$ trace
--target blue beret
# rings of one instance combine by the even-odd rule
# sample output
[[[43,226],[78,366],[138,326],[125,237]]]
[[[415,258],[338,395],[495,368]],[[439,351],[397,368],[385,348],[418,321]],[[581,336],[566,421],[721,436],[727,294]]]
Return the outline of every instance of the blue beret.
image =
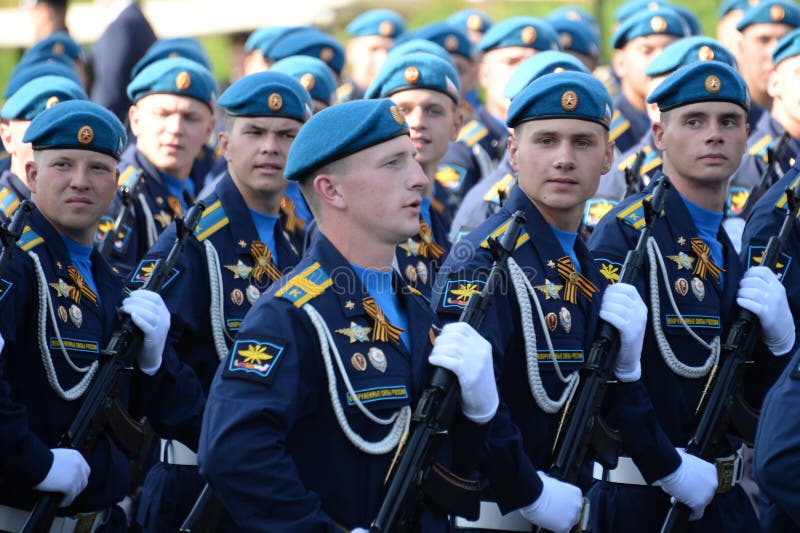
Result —
[[[0,112],[0,116],[4,119],[31,120],[37,115],[46,109],[58,103],[71,100],[87,100],[88,97],[81,85],[65,77],[51,75],[37,78],[25,84],[8,99]]]
[[[745,11],[753,5],[757,4],[759,0],[725,0],[720,6],[718,10],[718,16],[720,19],[732,11],[736,10]]]
[[[446,19],[446,22],[459,27],[465,30],[475,31],[481,33],[485,33],[493,24],[492,20],[485,12],[475,9],[464,9],[453,14]]]
[[[279,72],[289,75],[298,80],[303,87],[309,92],[311,97],[328,105],[335,103],[336,81],[329,67],[319,59],[307,56],[292,56],[277,62],[270,68],[270,72]]]
[[[150,46],[143,56],[134,66],[131,72],[131,79],[135,78],[142,69],[156,61],[163,59],[177,57],[182,57],[196,62],[204,66],[206,69],[211,70],[211,63],[201,43],[193,38],[181,37],[179,38],[168,38],[158,40]]]
[[[312,107],[311,98],[307,90],[293,77],[283,73],[270,70],[249,75],[241,78],[232,84],[219,98],[218,105],[226,109],[227,113],[236,116],[272,116],[290,118],[304,123],[312,115]]]
[[[172,94],[194,98],[201,101],[210,107],[216,98],[217,88],[216,82],[210,71],[200,64],[185,58],[168,58],[154,62],[143,69],[131,82],[127,88],[127,95],[133,103],[150,94]]]
[[[402,36],[389,51],[384,61],[385,62],[405,54],[416,52],[425,52],[436,56],[450,63],[455,69],[455,64],[451,56],[444,48],[433,42],[425,39],[411,38],[406,40]]]
[[[287,31],[292,29],[291,27],[283,26],[270,26],[268,27],[260,28],[252,32],[248,37],[243,48],[247,52],[251,52],[257,49],[268,48],[271,46],[272,42],[278,38]]]
[[[58,31],[35,43],[23,54],[21,60],[29,60],[34,57],[37,58],[50,55],[61,55],[69,57],[72,61],[80,61],[84,60],[84,53],[80,46],[70,35],[63,31]]]
[[[570,51],[586,55],[595,58],[599,57],[600,47],[600,37],[588,23],[565,19],[553,19],[549,21],[558,35],[561,46],[564,51]]]
[[[115,115],[98,104],[83,100],[71,100],[46,109],[33,119],[23,138],[23,142],[31,143],[34,150],[59,149],[77,149],[94,151],[106,154],[119,159],[126,141],[125,129]]]
[[[701,22],[695,13],[686,7],[678,5],[668,6],[678,13],[685,23],[687,31],[687,36],[699,36],[704,34]]]
[[[406,31],[406,24],[404,18],[399,14],[393,11],[386,9],[372,9],[361,14],[350,22],[346,27],[347,34],[351,37],[374,36],[379,36],[391,38],[396,38]]]
[[[291,146],[288,155],[284,174],[285,180],[298,181],[325,165],[341,159],[360,151],[402,135],[407,135],[409,131],[404,116],[400,110],[390,99],[367,99],[341,103],[327,108],[312,116],[301,129]]]
[[[687,37],[687,28],[683,18],[674,10],[666,7],[653,10],[646,10],[627,18],[619,25],[612,38],[612,46],[616,49],[621,49],[630,41],[636,38],[652,35],[671,35],[677,37]]]
[[[543,51],[523,61],[514,72],[507,83],[504,92],[505,97],[513,100],[518,94],[534,80],[548,74],[557,73],[567,71],[590,73],[581,61],[566,52],[554,51]]]
[[[568,5],[559,7],[553,10],[546,16],[546,20],[550,21],[559,20],[568,20],[585,23],[589,25],[598,36],[600,33],[600,27],[597,18],[587,10],[579,6]]]
[[[531,48],[538,50],[560,50],[558,37],[550,24],[545,20],[532,17],[519,16],[504,20],[492,26],[483,36],[478,45],[480,51],[488,51],[499,48],[517,46]]]
[[[781,62],[791,57],[800,55],[800,29],[796,29],[784,36],[776,45],[772,52],[772,57],[773,61],[776,66]]]
[[[781,0],[768,0],[762,2],[755,6],[749,8],[739,22],[736,27],[740,32],[749,26],[754,24],[767,23],[784,24],[797,28],[800,24],[800,10],[794,3]]]
[[[747,110],[749,103],[749,94],[746,83],[738,72],[726,64],[716,61],[706,61],[693,63],[680,68],[668,76],[647,98],[647,103],[656,103],[661,111],[668,111],[674,108],[693,103],[709,101],[725,101],[734,103]]]
[[[515,127],[524,122],[534,120],[560,118],[577,119],[595,122],[608,129],[613,113],[613,102],[605,86],[598,80],[589,74],[582,72],[571,72],[567,71],[545,75],[533,81],[513,99],[509,108],[506,124],[510,127]]]
[[[735,68],[737,67],[736,60],[729,50],[723,46],[715,39],[704,36],[695,36],[681,39],[670,44],[661,51],[649,65],[645,71],[646,76],[653,77],[665,75],[681,67],[695,62],[715,60],[725,63]]]
[[[444,48],[447,52],[460,55],[470,60],[474,59],[474,46],[465,31],[458,27],[445,22],[437,22],[424,27],[414,32],[413,37],[431,41]]]
[[[417,89],[427,89],[443,93],[458,103],[460,96],[460,86],[458,76],[452,65],[436,56],[423,52],[417,52],[398,56],[384,62],[376,77],[365,93],[365,98],[381,98],[404,90]]]
[[[70,61],[66,59],[66,64],[60,60],[38,63],[18,64],[10,74],[3,98],[8,98],[27,83],[39,77],[51,75],[65,77],[78,84],[82,83]]]
[[[620,23],[622,22],[631,16],[646,10],[655,10],[664,7],[672,6],[671,2],[664,0],[629,0],[618,7],[614,15],[614,20]]]
[[[338,76],[341,72],[345,61],[345,52],[343,46],[336,39],[321,31],[311,27],[304,27],[282,34],[273,44],[269,50],[262,49],[262,53],[266,59],[274,61],[297,55],[304,55],[318,58],[325,62]]]

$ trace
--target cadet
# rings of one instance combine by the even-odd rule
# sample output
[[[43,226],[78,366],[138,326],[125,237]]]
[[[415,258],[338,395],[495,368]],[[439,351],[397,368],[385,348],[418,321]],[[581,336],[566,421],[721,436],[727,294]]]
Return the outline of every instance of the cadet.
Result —
[[[652,471],[644,471],[622,456],[616,469],[606,470],[595,464],[596,483],[590,492],[593,531],[654,531],[661,526],[671,499],[657,487],[667,490],[672,483],[688,483],[686,503],[692,508],[692,531],[754,531],[757,527],[755,513],[739,483],[741,470],[737,438],[718,446],[716,466],[682,452],[694,428],[696,407],[712,367],[719,361],[720,339],[725,338],[734,301],[755,313],[761,322],[764,343],[755,352],[759,374],[781,362],[773,356],[788,353],[795,338],[783,288],[767,268],[753,268],[744,273],[729,237],[721,225],[730,175],[738,165],[746,143],[748,92],[743,79],[734,69],[718,61],[694,63],[674,71],[647,99],[659,105],[660,121],[653,124],[656,145],[663,153],[663,170],[674,186],[666,194],[664,211],[648,247],[648,258],[635,285],[650,303],[650,317],[642,357],[642,377],[658,417],[651,430],[665,433],[679,452]],[[650,192],[650,188],[624,201],[602,219],[593,232],[589,245],[608,281],[618,279],[620,265],[629,247],[637,241],[642,223],[643,200]],[[640,432],[642,426],[620,417],[621,431]],[[717,479],[717,469],[730,475]],[[759,378],[745,383],[756,388]]]
[[[313,27],[303,26],[279,34],[268,49],[262,48],[262,55],[270,63],[292,56],[301,55],[318,58],[327,64],[338,82],[341,75],[345,60],[345,51],[343,46],[331,36]]]
[[[547,19],[558,34],[561,47],[563,51],[578,58],[591,73],[598,65],[600,50],[600,34],[591,25],[588,21],[556,17],[551,14]]]
[[[447,18],[446,22],[467,32],[468,36],[474,45],[477,45],[485,33],[490,29],[493,24],[493,20],[485,12],[475,9],[464,9],[454,13]]]
[[[509,279],[512,289],[496,297],[481,329],[491,343],[500,372],[498,381],[502,405],[492,425],[483,473],[490,485],[479,522],[456,522],[464,528],[530,531],[530,523],[556,531],[568,530],[578,519],[582,504],[581,489],[547,476],[543,471],[550,467],[560,411],[577,382],[577,373],[592,342],[598,315],[620,329],[622,346],[615,370],[617,377],[625,383],[609,395],[629,397],[625,415],[640,421],[647,413],[643,388],[638,384],[639,358],[647,311],[633,286],[625,285],[609,288],[603,296],[604,280],[578,233],[585,200],[593,195],[599,176],[610,168],[614,144],[608,141],[608,127],[612,116],[611,99],[601,82],[584,72],[559,72],[538,77],[513,98],[507,121],[514,130],[509,145],[510,160],[519,173],[519,183],[498,212],[456,243],[436,282],[433,304],[441,316],[451,320],[464,308],[471,292],[481,290],[491,258],[486,238],[502,234],[513,211],[522,210],[528,219],[509,265]],[[664,455],[650,436],[622,435],[640,454],[637,458],[647,462]]]
[[[81,81],[81,85],[85,87],[87,79],[85,64],[85,56],[82,48],[69,34],[64,31],[58,31],[38,41],[25,52],[20,59],[19,64],[29,65],[49,60],[54,56],[59,56],[73,67]]]
[[[739,63],[740,44],[739,41],[741,37],[740,32],[735,28],[744,15],[745,11],[750,7],[750,0],[725,0],[720,6],[718,10],[718,19],[716,29],[716,38],[720,44],[732,53]]]
[[[3,217],[10,217],[23,199],[30,199],[30,191],[26,182],[26,165],[33,160],[33,150],[30,144],[21,142],[33,118],[44,110],[64,101],[88,98],[82,87],[69,78],[53,75],[45,75],[32,80],[25,84],[8,99],[0,112],[0,116],[3,120],[0,124],[0,134],[3,144],[11,159],[9,170],[4,170],[0,176],[0,211]]]
[[[285,271],[299,262],[302,242],[286,231],[278,215],[285,186],[283,172],[289,147],[303,123],[312,114],[309,94],[297,81],[285,74],[268,71],[240,78],[220,98],[218,104],[226,110],[225,128],[220,134],[220,144],[229,169],[216,184],[213,193],[203,199],[207,206],[195,232],[195,239],[190,240],[177,266],[179,272],[164,291],[165,302],[172,315],[168,349],[193,369],[207,394],[219,361],[228,355],[230,342],[235,336],[246,313],[261,294]],[[204,485],[196,470],[196,433],[190,442],[162,441],[162,461],[148,473],[138,520],[146,531],[177,531]],[[133,274],[129,283],[134,287],[142,283],[142,272],[147,271],[159,257],[166,257],[176,236],[175,226],[171,225],[159,238]]]
[[[113,246],[110,261],[123,275],[127,275],[152,245],[157,237],[170,223],[175,215],[181,214],[193,200],[195,195],[194,182],[188,178],[195,159],[215,127],[213,108],[217,87],[211,73],[202,65],[184,58],[170,58],[155,62],[143,69],[128,86],[128,95],[134,103],[129,110],[130,128],[137,139],[122,155],[120,167],[124,174],[138,169],[143,172],[140,193],[135,197],[132,216],[127,219]],[[112,223],[122,206],[121,197],[117,197],[104,221]],[[98,239],[106,238],[103,233]]]
[[[0,327],[6,345],[2,352],[2,482],[0,486],[0,530],[19,531],[36,497],[34,490],[64,493],[62,516],[56,519],[55,528],[116,532],[127,531],[125,515],[115,504],[126,495],[130,482],[130,462],[115,436],[102,427],[98,443],[85,459],[77,450],[56,447],[75,415],[97,369],[99,355],[118,323],[118,305],[144,333],[144,343],[133,370],[119,382],[119,398],[137,420],[145,414],[163,434],[177,437],[166,424],[172,409],[199,410],[200,388],[179,379],[181,364],[163,353],[170,317],[158,293],[140,290],[124,298],[122,283],[92,246],[96,225],[115,194],[118,174],[116,163],[125,142],[124,128],[114,115],[98,105],[82,101],[68,101],[45,110],[33,120],[23,140],[32,144],[35,158],[25,166],[35,208],[4,275]]]
[[[800,494],[800,474],[797,470],[799,463],[798,458],[798,417],[794,416],[797,410],[800,381],[800,350],[793,357],[784,372],[766,396],[761,411],[755,446],[755,470],[761,493],[760,521],[763,531],[771,532],[784,531],[797,531],[800,526],[800,502],[798,498]]]
[[[458,111],[460,99],[460,88],[457,74],[450,64],[431,54],[420,52],[392,58],[384,63],[375,80],[365,93],[367,98],[389,97],[404,114],[416,152],[415,158],[430,181],[423,189],[418,233],[399,246],[397,253],[397,267],[408,285],[429,296],[438,268],[449,248],[447,237],[451,222],[441,203],[433,199],[433,189],[438,165],[461,126],[461,117]]]
[[[238,333],[231,352],[216,372],[206,407],[199,451],[200,468],[240,527],[252,530],[346,530],[368,526],[377,513],[384,480],[400,437],[408,428],[410,411],[428,380],[433,364],[445,366],[457,374],[461,388],[461,413],[457,413],[448,443],[458,447],[454,471],[464,477],[473,469],[488,426],[498,404],[489,344],[465,324],[447,326],[434,341],[433,316],[424,297],[407,288],[391,268],[397,245],[418,232],[422,189],[429,181],[414,158],[415,150],[402,113],[389,99],[344,102],[319,112],[303,126],[290,151],[284,177],[299,181],[319,225],[319,234],[293,274],[278,280],[253,306]],[[424,512],[419,531],[445,530],[446,517]]]
[[[377,75],[389,50],[393,45],[396,39],[406,31],[406,23],[402,16],[395,12],[387,9],[373,9],[363,13],[351,21],[345,29],[350,38],[347,42],[345,52],[348,66],[349,78],[343,82],[337,91],[337,100],[341,102],[360,99],[364,97],[364,93]]]

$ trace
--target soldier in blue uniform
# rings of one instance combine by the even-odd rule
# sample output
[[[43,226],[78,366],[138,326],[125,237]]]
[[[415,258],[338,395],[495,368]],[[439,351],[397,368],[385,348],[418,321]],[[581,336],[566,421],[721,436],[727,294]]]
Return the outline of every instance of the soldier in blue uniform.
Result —
[[[27,50],[25,52],[20,59],[19,64],[34,64],[49,60],[54,56],[59,56],[67,62],[74,68],[83,86],[86,86],[86,82],[85,55],[82,48],[69,34],[64,31],[58,31],[45,38],[38,41]]]
[[[756,314],[761,323],[763,337],[756,349],[754,377],[745,381],[746,397],[756,400],[764,395],[760,387],[782,363],[777,356],[790,352],[795,338],[785,293],[776,277],[762,266],[744,271],[727,233],[721,225],[730,175],[737,166],[746,143],[748,92],[742,76],[726,64],[714,61],[693,63],[672,73],[647,99],[658,104],[661,114],[654,126],[655,141],[664,154],[663,168],[674,186],[667,192],[663,215],[658,219],[643,270],[635,285],[650,304],[650,316],[642,356],[642,378],[659,418],[656,425],[677,448],[683,462],[671,461],[662,465],[657,476],[639,470],[624,456],[616,469],[608,470],[595,466],[596,483],[590,493],[593,531],[658,531],[671,499],[660,490],[675,482],[690,482],[691,531],[754,531],[758,527],[754,511],[739,483],[741,470],[737,438],[722,439],[715,466],[682,452],[695,426],[695,410],[711,370],[720,357],[720,339],[726,337],[733,301]],[[600,221],[588,243],[602,271],[612,282],[629,247],[637,241],[643,222],[643,201],[651,188],[622,202]],[[622,418],[623,430],[640,431]]]
[[[461,124],[461,117],[458,111],[460,99],[460,88],[458,76],[452,65],[433,55],[421,52],[391,58],[385,63],[366,93],[367,98],[389,97],[404,114],[416,152],[416,159],[430,181],[422,190],[423,201],[420,210],[419,231],[399,246],[397,252],[397,268],[407,284],[428,296],[440,264],[449,249],[447,237],[451,221],[441,204],[433,196],[436,170],[450,143],[456,136]]]
[[[463,9],[454,13],[447,18],[445,22],[460,28],[466,32],[473,44],[477,45],[484,35],[491,27],[494,23],[490,16],[483,11],[476,9]]]
[[[45,75],[37,78],[25,84],[8,99],[0,112],[2,119],[0,126],[0,134],[3,144],[11,159],[9,169],[0,172],[0,218],[10,217],[22,201],[31,197],[26,181],[26,164],[33,160],[33,150],[30,144],[21,142],[33,118],[44,110],[64,101],[88,98],[82,87],[70,79],[53,75]]]
[[[143,172],[140,194],[135,198],[132,216],[125,220],[112,249],[110,261],[123,275],[127,275],[155,242],[156,237],[170,224],[174,216],[182,213],[193,200],[196,192],[193,181],[188,178],[196,157],[215,127],[213,108],[217,87],[212,75],[204,66],[184,58],[170,58],[158,61],[143,69],[128,87],[128,95],[134,103],[129,112],[130,126],[137,139],[136,144],[128,146],[122,156],[120,166],[123,174],[133,168]],[[122,205],[121,198],[117,197],[104,221],[113,223]],[[105,233],[100,233],[97,240],[105,239]]]
[[[337,101],[341,102],[362,99],[366,90],[371,84],[377,75],[384,61],[389,50],[398,38],[402,36],[406,30],[406,23],[402,16],[392,10],[384,9],[373,9],[360,14],[347,25],[346,30],[349,37],[345,50],[347,59],[349,76],[337,89]]]
[[[117,161],[126,139],[122,124],[110,112],[93,103],[70,100],[44,111],[33,120],[23,141],[32,143],[36,158],[25,166],[35,208],[3,278],[1,331],[6,344],[2,352],[2,482],[0,486],[0,530],[19,531],[37,494],[33,490],[64,493],[62,516],[56,519],[55,528],[115,532],[127,531],[125,515],[115,504],[125,496],[130,482],[129,459],[110,431],[102,427],[97,445],[85,458],[77,450],[56,447],[73,419],[98,367],[99,354],[119,322],[117,310],[130,315],[144,334],[143,347],[130,374],[121,377],[118,397],[136,419],[146,414],[162,433],[178,437],[181,431],[171,429],[169,418],[176,410],[199,411],[201,390],[185,378],[183,365],[163,351],[169,325],[169,314],[159,294],[142,290],[125,295],[121,281],[91,245],[97,222],[116,192]]]
[[[335,38],[313,27],[304,26],[298,27],[279,35],[268,49],[262,48],[262,54],[268,62],[273,62],[296,55],[302,55],[319,58],[328,65],[338,82],[344,67],[345,59],[345,49]]]
[[[285,177],[299,181],[319,224],[319,234],[294,273],[279,280],[252,306],[236,338],[230,354],[217,370],[206,407],[199,453],[200,468],[240,527],[252,530],[339,531],[368,526],[377,513],[382,487],[397,444],[408,427],[410,413],[433,368],[426,360],[454,371],[461,386],[461,403],[442,451],[454,451],[450,469],[466,477],[476,465],[484,437],[498,404],[489,344],[465,324],[446,326],[435,340],[434,317],[425,299],[393,273],[392,264],[397,244],[418,232],[422,189],[429,181],[415,160],[403,114],[391,101],[383,99],[341,103],[319,112],[304,125],[290,150]],[[446,516],[426,510],[422,515],[419,531],[446,530]]]
[[[615,373],[621,384],[610,387],[610,405],[624,398],[628,400],[620,415],[642,423],[648,412],[644,388],[637,382],[641,347],[647,312],[633,285],[619,285],[605,290],[605,281],[578,232],[585,202],[594,192],[600,175],[610,167],[614,145],[608,140],[612,101],[602,84],[585,72],[561,72],[536,78],[512,100],[507,123],[515,130],[508,148],[512,163],[518,169],[519,182],[500,211],[454,245],[437,281],[433,303],[441,317],[451,320],[463,308],[471,292],[481,290],[491,258],[486,238],[502,234],[513,211],[522,210],[528,218],[511,259],[502,297],[497,295],[481,329],[491,343],[496,359],[502,403],[491,429],[483,473],[490,485],[479,522],[456,522],[465,529],[497,529],[511,531],[530,531],[530,523],[555,531],[566,531],[577,521],[582,504],[580,488],[548,477],[544,472],[552,464],[552,449],[560,417],[559,413],[577,382],[577,373],[592,342],[598,315],[620,329],[622,342]],[[623,444],[638,452],[637,459],[650,468],[673,449],[648,432],[623,435]]]
[[[218,103],[226,112],[225,125],[220,142],[229,167],[211,194],[203,199],[207,206],[195,232],[195,238],[190,240],[178,263],[178,273],[164,292],[165,302],[173,317],[166,348],[191,367],[207,393],[219,361],[225,357],[246,313],[264,291],[286,271],[299,262],[302,242],[286,231],[278,216],[284,188],[283,170],[289,147],[306,119],[311,116],[311,101],[307,91],[296,80],[285,74],[268,71],[241,78],[225,91]],[[196,467],[196,433],[191,442],[162,441],[162,461],[152,468],[146,480],[138,520],[145,531],[177,531],[203,486]],[[159,238],[128,281],[134,287],[142,283],[142,272],[150,268],[159,257],[165,257],[175,239],[175,226],[171,225]]]
[[[736,26],[743,17],[745,12],[751,5],[749,0],[724,0],[719,7],[717,13],[716,38],[720,43],[724,47],[732,53],[738,62],[739,61],[740,47],[739,40],[741,36]]]
[[[558,34],[561,47],[563,51],[578,58],[586,67],[589,71],[593,71],[598,65],[600,50],[600,34],[594,30],[590,23],[585,21],[550,16],[547,19]]]
[[[656,9],[644,9],[622,20],[612,38],[612,44],[615,49],[612,60],[613,69],[620,80],[620,91],[615,100],[615,113],[611,126],[611,140],[615,142],[618,152],[623,153],[635,145],[647,132],[651,124],[645,112],[645,100],[648,94],[649,80],[645,73],[647,66],[667,45],[686,35],[685,26],[679,14],[667,6]]]

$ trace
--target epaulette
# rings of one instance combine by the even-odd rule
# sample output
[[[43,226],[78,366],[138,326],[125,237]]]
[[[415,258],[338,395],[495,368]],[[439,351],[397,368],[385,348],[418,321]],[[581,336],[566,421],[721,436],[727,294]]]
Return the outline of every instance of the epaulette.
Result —
[[[775,141],[770,134],[766,134],[755,142],[748,150],[749,155],[760,158],[762,161],[767,162],[768,153],[767,152],[768,148],[774,147]]]
[[[221,200],[218,200],[205,209],[200,220],[197,225],[194,235],[199,242],[201,242],[215,233],[215,232],[224,227],[230,222],[221,204]]]
[[[609,128],[610,133],[609,138],[612,142],[618,138],[626,131],[630,128],[630,123],[620,111],[617,108],[614,112]]]
[[[504,190],[507,196],[514,184],[515,178],[511,173],[507,174],[500,180],[493,185],[485,195],[483,199],[486,203],[500,204],[500,198],[499,191]]]
[[[479,141],[485,137],[489,132],[488,128],[481,122],[475,119],[472,119],[464,125],[459,132],[456,142],[460,142],[471,148]]]
[[[440,214],[440,215],[444,213],[445,209],[444,205],[441,201],[436,198],[431,198],[431,207],[436,213]]]
[[[130,164],[125,170],[121,172],[118,181],[118,188],[125,186],[130,190],[134,190],[133,189],[141,171],[141,170],[136,167]]]
[[[345,82],[336,89],[336,95],[337,103],[341,103],[349,100],[353,93],[354,88],[352,84],[348,82]]]
[[[20,200],[17,194],[9,187],[3,187],[0,191],[0,211],[2,211],[6,217],[10,218],[19,205],[20,204]]]
[[[648,173],[663,163],[662,159],[656,150],[654,150],[648,146],[644,148],[645,152],[645,157],[640,170],[640,177]]]
[[[296,307],[300,307],[312,299],[322,294],[326,289],[332,285],[332,280],[318,262],[316,262],[298,274],[287,280],[282,288],[275,293],[275,296],[289,301]]]
[[[17,242],[17,246],[23,251],[27,252],[45,241],[40,235],[39,235],[29,226],[25,226],[22,234]]]
[[[446,189],[458,189],[461,185],[463,180],[467,173],[466,169],[460,166],[451,164],[439,165],[436,171],[435,176],[436,181]]]
[[[591,228],[595,227],[604,216],[615,207],[618,203],[617,201],[604,198],[590,198],[585,204],[583,220],[584,225]]]
[[[491,238],[499,238],[506,230],[512,219],[508,219],[491,233],[480,245],[483,248],[489,248],[488,240]],[[530,238],[529,234],[523,228],[514,248],[515,250],[527,242]]]
[[[750,189],[740,186],[730,186],[729,188],[726,206],[726,216],[730,217],[741,215],[743,209],[748,199],[750,193]]]
[[[617,218],[623,221],[635,229],[638,230],[642,229],[645,223],[645,212],[643,202],[644,198],[643,197],[618,213]]]
[[[784,211],[788,211],[786,195],[785,194],[781,194],[776,202],[775,207],[780,210]],[[792,182],[788,187],[794,190],[797,186],[800,181],[800,175],[798,175]]]
[[[619,163],[617,167],[618,170],[624,172],[626,168],[631,167],[635,160],[638,155],[638,151],[635,151],[626,158]]]

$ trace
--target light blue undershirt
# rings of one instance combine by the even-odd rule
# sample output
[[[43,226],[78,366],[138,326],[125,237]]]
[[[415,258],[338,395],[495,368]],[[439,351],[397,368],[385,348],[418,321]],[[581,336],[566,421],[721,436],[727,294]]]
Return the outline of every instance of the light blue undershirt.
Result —
[[[551,226],[551,228],[561,246],[564,251],[570,258],[577,272],[581,274],[581,267],[574,249],[575,242],[578,234],[561,230],[555,227]]]
[[[431,198],[423,197],[422,202],[420,208],[420,213],[424,221],[432,231],[432,226],[430,210],[431,206]]]
[[[265,244],[269,249],[273,258],[273,262],[277,267],[278,263],[278,258],[274,230],[278,217],[263,214],[251,209],[250,210],[251,216],[259,236],[259,240]]]
[[[717,237],[718,231],[723,218],[723,213],[710,211],[694,204],[682,196],[681,198],[688,210],[698,232],[698,236],[707,244],[711,252],[711,256],[715,264],[724,269],[724,262],[723,247]],[[720,285],[722,285],[722,274],[720,274]]]
[[[192,197],[194,197],[195,191],[194,182],[189,178],[181,180],[159,170],[159,173],[163,180],[171,195],[175,197],[179,200],[184,211],[188,210],[188,205],[185,200],[184,190]]]
[[[98,296],[99,303],[99,296],[96,285],[93,278],[91,261],[90,256],[93,250],[93,246],[89,246],[83,245],[63,235],[61,235],[69,253],[71,262],[82,275],[86,283]]]
[[[406,348],[410,350],[410,336],[408,330],[408,322],[406,313],[400,305],[397,297],[393,289],[392,281],[393,271],[391,270],[385,272],[361,267],[350,263],[353,269],[359,277],[362,283],[377,304],[382,310],[387,320],[393,325],[403,329],[403,333],[399,334],[401,339]]]

